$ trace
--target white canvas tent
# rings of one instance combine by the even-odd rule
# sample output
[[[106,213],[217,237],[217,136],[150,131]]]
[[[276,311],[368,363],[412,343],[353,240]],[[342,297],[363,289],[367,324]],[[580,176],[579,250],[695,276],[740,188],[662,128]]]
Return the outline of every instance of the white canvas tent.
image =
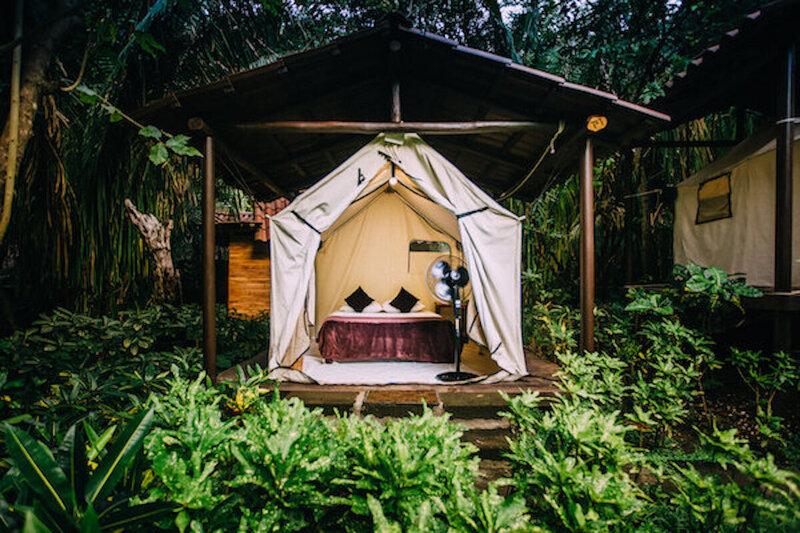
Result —
[[[429,306],[433,305],[424,284],[425,260],[411,260],[408,255],[409,240],[418,238],[448,242],[462,254],[470,274],[472,303],[468,313],[469,338],[486,347],[496,365],[494,374],[484,379],[493,381],[515,379],[527,374],[522,344],[520,268],[522,220],[498,204],[416,134],[396,135],[381,134],[316,184],[298,196],[286,209],[271,218],[271,330],[268,367],[275,380],[309,381],[295,363],[313,348],[315,327],[339,305],[355,284],[368,284],[376,299],[391,298],[402,284]]]
[[[705,266],[717,266],[732,274],[744,274],[748,284],[767,287],[774,286],[776,147],[774,127],[746,139],[726,154],[680,184],[675,209],[674,238],[674,262],[680,264],[694,263]],[[730,172],[730,217],[698,224],[698,190],[702,184]],[[800,141],[800,131],[796,131],[793,149],[793,257],[795,264],[792,275],[792,286],[800,287],[800,266],[796,262],[800,257]]]

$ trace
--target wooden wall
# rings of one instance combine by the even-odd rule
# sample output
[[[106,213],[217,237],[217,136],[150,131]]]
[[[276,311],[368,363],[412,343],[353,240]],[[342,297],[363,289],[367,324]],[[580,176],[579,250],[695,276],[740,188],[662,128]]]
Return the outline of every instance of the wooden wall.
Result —
[[[268,243],[253,240],[251,236],[232,236],[229,245],[228,274],[228,311],[234,310],[244,315],[253,316],[265,311],[269,312],[270,292],[270,265]]]

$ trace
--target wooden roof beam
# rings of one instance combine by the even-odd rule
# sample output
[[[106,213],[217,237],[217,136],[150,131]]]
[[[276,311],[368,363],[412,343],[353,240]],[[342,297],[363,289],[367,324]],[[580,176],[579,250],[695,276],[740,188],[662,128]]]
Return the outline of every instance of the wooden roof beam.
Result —
[[[205,134],[206,136],[213,137],[216,145],[227,157],[260,181],[268,188],[276,194],[280,196],[287,196],[286,192],[261,170],[225,142],[222,137],[218,136],[208,123],[200,117],[193,117],[188,120],[188,128],[192,131]]]
[[[634,143],[630,146],[635,147],[674,148],[709,147],[731,147],[736,145],[741,141],[733,139],[715,140],[655,140],[649,139]]]
[[[461,135],[509,132],[522,130],[551,129],[557,124],[523,121],[479,121],[457,122],[365,122],[343,121],[274,121],[270,122],[253,122],[228,125],[231,127],[246,131],[257,131],[292,133],[343,134],[354,134],[373,135],[386,132],[401,133],[416,133],[430,135]]]

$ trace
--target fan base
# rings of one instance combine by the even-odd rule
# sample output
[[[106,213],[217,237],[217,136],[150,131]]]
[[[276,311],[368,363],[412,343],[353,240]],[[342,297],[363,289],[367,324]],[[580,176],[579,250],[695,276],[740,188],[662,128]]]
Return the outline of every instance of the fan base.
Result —
[[[436,378],[443,382],[454,382],[470,380],[478,377],[477,375],[472,373],[466,372],[446,372],[437,375]]]

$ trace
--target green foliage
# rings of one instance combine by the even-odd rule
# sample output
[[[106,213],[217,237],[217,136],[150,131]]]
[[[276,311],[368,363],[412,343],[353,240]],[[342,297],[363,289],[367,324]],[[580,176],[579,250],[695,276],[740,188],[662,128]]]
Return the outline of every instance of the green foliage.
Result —
[[[579,0],[545,0],[533,4],[521,3],[511,25],[517,51],[525,63],[549,72],[557,72],[572,80],[603,88],[629,99],[649,101],[662,92],[661,84],[683,68],[693,54],[735,24],[736,17],[757,6],[755,2],[724,3],[705,1],[678,4],[669,2],[640,0],[626,0],[601,3],[583,2]]]
[[[800,390],[800,367],[793,356],[784,352],[779,352],[769,355],[764,355],[761,351],[742,350],[732,347],[730,361],[748,388],[753,392],[755,401],[755,413],[759,431],[763,434],[766,439],[784,443],[782,423],[783,419],[773,413],[773,402],[776,395],[792,390]]]
[[[567,305],[560,305],[550,302],[544,303],[538,302],[526,309],[523,318],[523,334],[526,341],[536,352],[539,357],[550,359],[554,359],[556,354],[577,348],[577,325],[579,321],[579,311]]]
[[[139,523],[147,523],[177,508],[173,503],[158,503],[131,505],[131,492],[140,489],[142,477],[140,452],[152,421],[153,411],[149,410],[140,413],[130,420],[110,446],[107,439],[91,438],[96,433],[83,424],[71,426],[57,451],[59,458],[44,444],[17,428],[6,424],[6,446],[13,465],[4,482],[5,490],[0,491],[0,501],[16,492],[13,506],[4,505],[0,512],[9,529],[14,525],[21,526],[26,531],[52,532],[60,531],[89,532],[112,531],[129,528]]]
[[[752,452],[744,440],[736,438],[736,429],[721,431],[715,427],[712,435],[699,434],[702,446],[707,449],[720,469],[718,473],[704,474],[692,465],[685,466],[673,465],[677,475],[669,477],[676,489],[669,501],[683,513],[682,521],[688,531],[796,531],[800,524],[800,478],[796,474],[777,467],[772,456],[759,457]]]
[[[557,374],[562,388],[571,397],[592,402],[596,404],[620,407],[626,403],[631,390],[630,381],[627,371],[628,367],[622,359],[600,352],[585,352],[581,355],[576,352],[569,351],[558,354],[558,359],[561,366]]]
[[[264,398],[257,391],[261,377],[255,377],[240,386],[209,387],[203,375],[190,383],[179,377],[171,378],[168,392],[152,396],[157,420],[145,446],[154,477],[146,489],[145,501],[178,503],[183,508],[173,523],[178,530],[293,531],[297,530],[394,531],[510,532],[531,530],[521,497],[501,498],[494,487],[478,494],[474,487],[478,462],[474,446],[461,442],[462,430],[426,409],[422,415],[380,423],[372,418],[347,417],[325,418],[320,410],[309,410],[297,399]],[[255,400],[241,404],[239,400],[254,393]]]
[[[383,425],[372,419],[360,420],[352,417],[340,419],[336,439],[348,444],[345,453],[353,466],[351,474],[335,482],[341,485],[352,514],[346,521],[361,522],[370,515],[369,494],[375,496],[385,516],[400,523],[404,529],[412,527],[423,504],[431,506],[432,520],[436,510],[436,498],[472,484],[477,473],[478,459],[475,455],[477,448],[461,441],[462,432],[448,421],[447,416],[435,416],[427,409],[422,416],[388,421]]]
[[[581,402],[565,398],[555,401],[547,411],[541,408],[537,394],[526,393],[509,400],[510,413],[506,413],[516,430],[516,438],[512,441],[509,456],[515,471],[515,485],[523,493],[536,517],[555,530],[596,532],[607,531],[634,530],[636,521],[641,518],[646,502],[644,495],[629,478],[626,468],[638,462],[638,458],[629,448],[625,439],[628,429],[620,421],[618,411],[603,412]]]
[[[721,431],[714,426],[711,436],[698,431],[699,448],[686,451],[676,448],[635,449],[632,445],[636,434],[641,432],[641,424],[628,414],[634,425],[626,426],[615,402],[603,398],[603,385],[594,385],[591,393],[560,397],[545,408],[536,394],[523,394],[510,400],[508,416],[515,431],[509,455],[514,471],[514,486],[525,497],[532,514],[554,531],[795,531],[800,523],[800,478],[796,473],[778,468],[772,455],[761,456],[736,437],[736,429]],[[586,382],[609,383],[609,396],[619,395],[618,381],[600,379],[604,372],[616,376],[621,370],[611,357],[587,353],[591,362],[581,371],[576,358],[562,379],[573,381],[582,377]]]
[[[647,314],[652,314],[658,316],[672,316],[675,312],[671,299],[667,296],[660,292],[653,292],[642,289],[633,289],[628,296],[633,300],[625,307],[625,311]]]
[[[173,502],[181,505],[183,509],[176,519],[179,530],[183,530],[201,515],[205,518],[206,524],[212,530],[216,527],[235,527],[237,520],[226,511],[225,503],[231,503],[224,485],[234,460],[231,451],[231,440],[236,420],[224,420],[219,408],[222,398],[216,389],[204,387],[205,375],[201,373],[200,377],[188,384],[181,379],[174,379],[168,392],[161,398],[157,397],[153,399],[157,418],[156,427],[146,441],[147,456],[151,463],[153,472],[159,482],[152,485],[149,490],[149,497],[157,500]]]
[[[129,405],[141,403],[151,392],[164,391],[171,366],[175,365],[185,374],[197,374],[203,361],[200,350],[202,317],[198,306],[177,307],[166,305],[122,312],[115,317],[96,317],[57,309],[48,315],[43,315],[29,329],[0,340],[0,355],[5,369],[0,374],[0,393],[8,396],[9,402],[0,402],[0,420],[23,417],[32,422],[42,422],[47,426],[36,426],[42,431],[49,425],[49,438],[84,416],[112,419],[128,409]],[[219,364],[224,368],[264,350],[268,342],[269,328],[266,316],[251,320],[234,314],[228,315],[221,306],[218,310],[218,330]]]
[[[686,319],[698,324],[708,333],[720,332],[731,325],[740,325],[744,317],[744,309],[741,303],[741,297],[755,298],[762,296],[761,291],[746,284],[743,277],[729,277],[725,271],[716,267],[702,267],[695,264],[683,265],[675,265],[673,269],[673,294],[680,307],[682,316]]]
[[[631,335],[612,331],[605,339],[607,348],[617,348],[615,356],[605,352],[579,354],[572,352],[559,353],[557,357],[561,367],[558,374],[562,389],[572,397],[598,405],[622,409],[624,418],[636,425],[640,445],[649,440],[661,445],[675,428],[686,420],[695,394],[703,394],[700,385],[702,369],[716,363],[706,339],[681,325],[676,319],[660,318],[641,327],[638,333]]]

